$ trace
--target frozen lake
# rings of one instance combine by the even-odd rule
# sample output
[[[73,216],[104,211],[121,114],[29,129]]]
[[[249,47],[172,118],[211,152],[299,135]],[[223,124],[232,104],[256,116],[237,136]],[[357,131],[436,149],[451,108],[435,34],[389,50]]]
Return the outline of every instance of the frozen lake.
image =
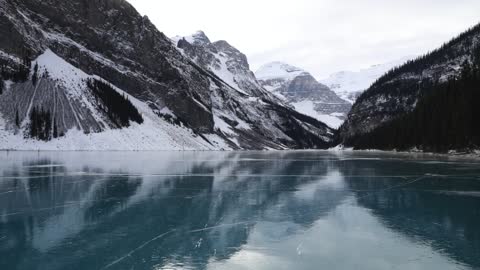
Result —
[[[458,160],[410,155],[367,153],[291,152],[69,152],[0,152],[0,269],[49,269],[87,270],[92,269],[272,269],[363,269],[368,270],[403,269],[480,269],[480,162],[473,160]]]

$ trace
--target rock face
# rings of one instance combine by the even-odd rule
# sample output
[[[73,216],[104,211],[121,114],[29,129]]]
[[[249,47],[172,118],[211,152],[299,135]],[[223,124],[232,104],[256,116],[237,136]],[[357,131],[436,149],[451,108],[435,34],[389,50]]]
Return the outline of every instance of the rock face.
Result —
[[[257,80],[254,73],[250,69],[248,61],[246,56],[226,41],[222,40],[214,42],[210,42],[209,38],[201,30],[189,37],[176,37],[172,38],[182,52],[196,63],[205,69],[212,72],[226,83],[242,94],[274,100],[274,96],[264,89]],[[277,103],[280,100],[276,99]]]
[[[340,137],[343,142],[347,142],[351,138],[355,136],[360,136],[373,130],[382,124],[388,122],[393,119],[410,112],[414,109],[422,94],[426,94],[421,89],[429,89],[423,85],[433,85],[439,82],[444,82],[448,79],[459,75],[462,64],[466,61],[471,62],[473,48],[480,42],[480,25],[478,25],[459,36],[435,51],[403,65],[390,71],[380,78],[366,91],[361,95],[353,106],[347,120],[340,130]]]
[[[326,85],[340,97],[343,99],[348,101],[353,104],[357,98],[375,82],[379,78],[391,69],[402,65],[415,57],[413,56],[407,56],[394,61],[389,62],[372,66],[368,68],[357,71],[341,71],[333,74],[319,82]]]
[[[326,86],[320,83],[309,73],[299,68],[280,62],[272,62],[261,67],[255,74],[265,88],[276,95],[281,99],[295,107],[299,111],[325,122],[334,128],[338,128],[345,118],[351,106],[348,102],[340,98]]]
[[[0,0],[0,35],[5,38],[0,39],[0,64],[2,68],[2,93],[0,97],[0,132],[1,148],[22,148],[27,140],[34,149],[63,149],[72,142],[82,138],[91,149],[116,149],[118,145],[125,149],[245,149],[326,148],[332,139],[332,131],[322,123],[297,113],[263,92],[248,78],[254,75],[247,72],[242,75],[246,80],[222,78],[207,68],[208,64],[218,64],[237,74],[249,67],[246,57],[225,42],[210,43],[207,37],[199,33],[190,49],[195,50],[195,46],[208,44],[224,56],[219,63],[208,58],[193,62],[188,56],[189,48],[178,49],[145,17],[140,16],[130,4],[123,0],[72,0],[68,1],[52,0]],[[85,83],[89,78],[106,82],[134,104],[146,119],[144,124],[134,124],[126,130],[120,130],[109,122],[105,108],[93,97]],[[30,116],[33,108],[40,108],[50,113],[52,120],[58,122],[58,133],[66,135],[47,143],[34,142],[28,139],[28,130],[31,126]],[[109,136],[116,137],[110,141]]]
[[[231,86],[230,91],[222,93],[222,97],[217,98],[218,102],[213,102],[214,114],[217,120],[218,128],[229,134],[229,127],[226,131],[224,122],[241,122],[245,121],[248,123],[256,122],[263,133],[267,133],[274,132],[273,136],[283,137],[283,134],[295,134],[299,131],[303,133],[297,124],[298,120],[289,121],[287,125],[279,126],[269,120],[274,119],[281,119],[288,115],[295,115],[296,118],[301,118],[310,123],[314,123],[315,119],[304,116],[295,111],[285,104],[277,97],[266,90],[262,86],[257,80],[254,74],[250,69],[248,62],[247,57],[237,49],[225,41],[221,41],[211,42],[204,32],[200,31],[188,37],[176,37],[172,38],[181,52],[202,68],[218,77],[222,82]],[[243,100],[243,102],[230,105],[226,104],[221,99],[233,100],[231,99]],[[250,106],[249,104],[259,103],[269,104],[269,107],[261,106]],[[308,134],[299,135],[298,139],[301,141],[304,137],[309,138]],[[238,119],[234,112],[239,113],[243,118]]]

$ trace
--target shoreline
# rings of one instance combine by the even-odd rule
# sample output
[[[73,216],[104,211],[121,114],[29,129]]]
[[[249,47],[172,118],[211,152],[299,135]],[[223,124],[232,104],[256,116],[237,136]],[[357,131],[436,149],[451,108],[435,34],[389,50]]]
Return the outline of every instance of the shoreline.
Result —
[[[257,153],[292,152],[320,152],[336,154],[341,154],[345,153],[350,154],[379,154],[402,155],[419,155],[429,157],[460,158],[464,158],[480,160],[480,150],[475,150],[471,152],[461,152],[451,151],[447,153],[424,152],[418,151],[394,151],[373,149],[363,150],[355,150],[348,148],[342,149],[336,148],[324,149],[292,149],[278,150],[274,149],[262,150],[230,150],[214,149],[192,150],[170,149],[157,149],[145,150],[141,149],[137,150],[131,149],[100,149],[96,150],[92,149],[82,149],[78,150],[64,149],[66,150],[58,149],[0,149],[0,152],[6,153],[13,152],[22,153],[31,152],[68,153],[77,152],[81,153],[98,152],[106,153],[110,152],[114,153],[129,152],[143,152],[147,153],[162,152],[174,152],[179,153],[183,152],[187,153],[204,152],[213,152],[232,153],[237,152],[246,153],[250,152],[252,153],[259,152]]]

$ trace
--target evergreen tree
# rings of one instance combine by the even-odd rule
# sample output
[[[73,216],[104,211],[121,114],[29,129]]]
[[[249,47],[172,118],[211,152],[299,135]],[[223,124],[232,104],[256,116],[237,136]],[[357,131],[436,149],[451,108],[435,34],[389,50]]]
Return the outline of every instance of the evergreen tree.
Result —
[[[20,127],[20,121],[19,116],[18,109],[16,109],[15,116],[15,125],[18,127],[16,128]]]
[[[104,111],[107,116],[118,128],[130,126],[130,120],[141,124],[144,121],[142,116],[132,103],[128,99],[124,94],[119,94],[113,87],[108,84],[98,80],[91,79],[87,81],[87,85],[91,90],[96,99],[99,108]]]
[[[30,67],[23,64],[12,64],[14,65],[5,66],[7,65],[2,65],[0,73],[0,77],[4,80],[11,80],[15,82],[23,82],[27,80],[30,72]]]
[[[462,65],[462,70],[461,75],[462,79],[468,79],[468,77],[472,75],[472,66],[471,66],[469,61],[467,60],[465,60]]]
[[[53,138],[58,138],[58,134],[57,123],[55,119],[53,129]]]
[[[47,141],[51,139],[52,131],[52,118],[50,113],[48,110],[44,110],[43,108],[39,110],[38,108],[34,107],[30,114],[30,131],[29,133],[31,138],[38,138],[36,139]]]
[[[32,84],[35,86],[37,82],[38,78],[38,62],[37,62],[34,67],[34,72],[32,76]]]
[[[38,129],[37,125],[38,119],[37,121],[38,115],[37,117],[36,107],[33,107],[30,113],[30,137],[35,138],[37,137],[37,129]]]
[[[476,75],[478,75],[478,73],[480,70],[480,45],[477,45],[474,49],[472,54],[473,54],[472,60],[473,62],[474,71],[478,72],[477,73]]]

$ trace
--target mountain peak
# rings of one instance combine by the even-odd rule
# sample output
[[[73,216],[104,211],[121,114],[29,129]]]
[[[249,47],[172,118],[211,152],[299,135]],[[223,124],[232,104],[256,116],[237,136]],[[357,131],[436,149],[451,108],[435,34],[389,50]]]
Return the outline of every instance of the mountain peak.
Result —
[[[350,104],[340,98],[326,86],[320,83],[308,72],[302,69],[283,62],[276,61],[263,65],[256,73],[257,78],[265,89],[276,95],[283,100],[295,108],[296,110],[319,120],[334,128],[338,128],[342,124],[345,117],[351,106]]]
[[[211,43],[211,42],[204,32],[200,30],[189,36],[184,37],[185,40],[191,44],[196,45],[206,45]]]
[[[181,40],[183,39],[187,41],[189,43],[193,45],[197,45],[202,46],[207,45],[211,43],[210,39],[208,38],[204,31],[200,30],[188,36],[176,36],[171,38],[172,41],[176,44]]]
[[[274,98],[276,103],[279,101],[262,87],[255,77],[249,66],[248,60],[245,54],[244,54],[225,40],[221,40],[206,43],[208,39],[203,31],[199,31],[190,38],[182,38],[175,40],[178,48],[182,50],[183,54],[187,56],[200,66],[210,71],[217,76],[224,82],[242,94],[254,97],[260,97],[269,99]]]
[[[204,31],[200,30],[190,36],[190,38],[192,38],[194,42],[209,43],[211,42],[207,36]]]

